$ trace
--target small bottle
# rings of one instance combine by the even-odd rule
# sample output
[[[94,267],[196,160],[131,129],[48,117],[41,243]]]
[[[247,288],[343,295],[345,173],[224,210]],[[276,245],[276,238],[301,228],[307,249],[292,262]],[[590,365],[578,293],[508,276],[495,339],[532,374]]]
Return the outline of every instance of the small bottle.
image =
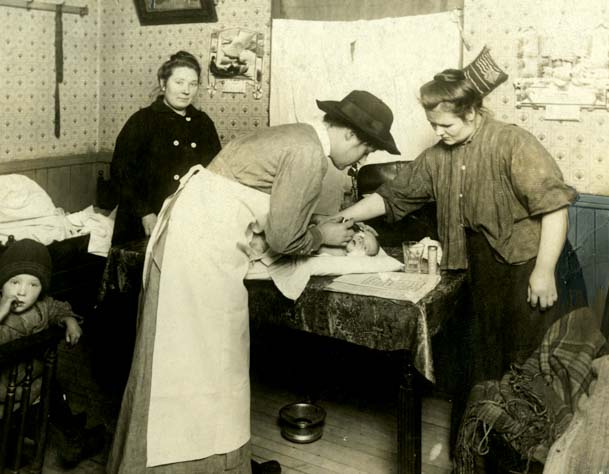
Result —
[[[438,269],[437,266],[437,246],[431,244],[428,248],[428,274],[433,275],[437,274]]]

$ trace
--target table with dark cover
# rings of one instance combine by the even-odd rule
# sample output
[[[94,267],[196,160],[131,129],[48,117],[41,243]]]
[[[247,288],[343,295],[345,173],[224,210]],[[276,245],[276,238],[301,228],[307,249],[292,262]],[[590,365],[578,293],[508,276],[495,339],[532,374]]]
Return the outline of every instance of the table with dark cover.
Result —
[[[402,358],[398,403],[398,452],[399,472],[421,472],[421,416],[420,395],[414,387],[415,375],[413,367],[429,380],[434,381],[434,371],[431,345],[432,337],[437,334],[450,319],[456,317],[463,307],[465,274],[461,272],[443,272],[441,281],[435,289],[418,303],[327,291],[323,289],[334,277],[312,277],[303,294],[295,301],[285,298],[270,280],[245,280],[249,295],[250,318],[252,323],[285,327],[341,340],[380,351],[390,351]],[[131,301],[135,300],[140,288],[146,241],[137,241],[113,247],[109,254],[100,291],[99,300],[101,304],[111,296],[131,294]],[[402,250],[394,248],[385,248],[388,253],[399,257]]]

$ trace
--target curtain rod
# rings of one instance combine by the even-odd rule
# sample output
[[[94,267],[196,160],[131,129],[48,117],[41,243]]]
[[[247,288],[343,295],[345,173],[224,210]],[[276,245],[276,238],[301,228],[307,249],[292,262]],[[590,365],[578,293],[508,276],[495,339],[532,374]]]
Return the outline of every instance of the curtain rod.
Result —
[[[59,4],[30,0],[0,0],[0,6],[22,8],[28,10],[56,11],[56,6]],[[71,13],[83,16],[88,14],[88,7],[86,6],[82,7],[66,5],[63,3],[59,3],[62,7],[62,13]]]

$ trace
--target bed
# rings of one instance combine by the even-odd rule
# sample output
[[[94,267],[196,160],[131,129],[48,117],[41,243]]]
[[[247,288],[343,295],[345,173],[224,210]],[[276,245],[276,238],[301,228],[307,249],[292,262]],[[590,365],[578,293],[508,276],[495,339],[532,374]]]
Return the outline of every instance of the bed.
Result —
[[[4,251],[9,240],[16,236],[34,238],[47,246],[53,263],[50,295],[59,300],[70,302],[75,312],[84,318],[85,328],[89,317],[94,312],[98,289],[106,262],[103,246],[99,242],[91,244],[93,233],[83,225],[87,218],[102,220],[108,218],[109,210],[99,209],[96,191],[98,181],[102,181],[107,165],[99,162],[97,157],[79,156],[75,157],[30,160],[0,164],[0,254]],[[64,328],[53,327],[39,333],[0,345],[0,369],[7,381],[7,392],[0,394],[0,471],[11,469],[13,473],[27,466],[30,472],[41,472],[46,447],[50,401],[56,369],[58,346],[63,337]],[[79,217],[80,221],[69,221],[68,216]],[[107,237],[109,249],[111,234]],[[79,215],[79,210],[88,210]]]

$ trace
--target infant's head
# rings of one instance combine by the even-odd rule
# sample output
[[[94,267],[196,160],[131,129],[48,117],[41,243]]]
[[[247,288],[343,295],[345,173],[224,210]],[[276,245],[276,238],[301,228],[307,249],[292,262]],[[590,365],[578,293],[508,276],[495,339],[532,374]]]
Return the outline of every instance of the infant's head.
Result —
[[[376,236],[371,232],[367,230],[358,230],[353,236],[350,242],[347,244],[346,249],[347,255],[352,256],[376,256],[378,253],[380,248]]]

